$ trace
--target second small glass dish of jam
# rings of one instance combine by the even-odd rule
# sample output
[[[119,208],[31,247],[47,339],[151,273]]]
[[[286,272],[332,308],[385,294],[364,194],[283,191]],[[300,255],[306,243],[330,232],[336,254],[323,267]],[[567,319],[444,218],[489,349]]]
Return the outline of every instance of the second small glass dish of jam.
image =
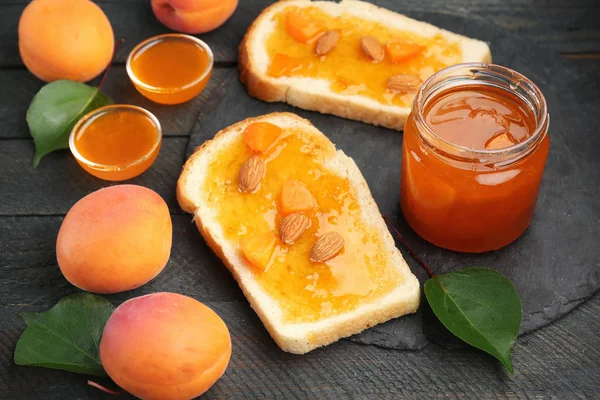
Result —
[[[545,99],[538,87],[524,76],[507,68],[492,64],[470,63],[449,67],[435,74],[424,83],[416,97],[404,130],[401,179],[401,207],[406,220],[420,236],[438,246],[460,252],[481,252],[499,249],[515,240],[524,232],[531,222],[549,149],[548,125],[549,118]]]
[[[202,41],[192,36],[181,34],[164,34],[147,39],[136,46],[131,52],[127,60],[126,66],[127,72],[136,89],[143,95],[154,102],[164,104],[179,104],[190,100],[196,96],[204,89],[210,78],[213,66],[213,55],[209,46]]]
[[[139,175],[149,168],[156,158],[160,150],[162,139],[162,131],[158,119],[150,112],[140,107],[128,105],[112,105],[99,108],[85,115],[73,128],[69,142],[70,149],[80,166],[89,173],[104,180],[115,181],[127,180]]]

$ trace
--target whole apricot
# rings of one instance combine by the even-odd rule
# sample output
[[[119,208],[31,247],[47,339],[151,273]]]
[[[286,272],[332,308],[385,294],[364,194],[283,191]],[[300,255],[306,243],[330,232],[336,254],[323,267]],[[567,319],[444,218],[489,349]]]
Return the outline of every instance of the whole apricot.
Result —
[[[201,34],[215,29],[222,25],[234,12],[238,4],[238,0],[151,0],[152,9],[158,20],[171,29],[177,31],[190,34]]]
[[[99,6],[88,0],[33,0],[24,10],[19,20],[18,33],[21,58],[28,69],[39,78],[47,82],[63,79],[83,82],[88,81],[100,74],[111,61],[114,45],[114,35],[109,20]]]
[[[211,309],[193,298],[173,293],[155,293],[128,300],[119,306],[110,317],[104,329],[100,345],[100,354],[101,362],[109,376],[121,387],[133,395],[146,400],[186,400],[200,395],[209,389],[225,372],[231,355],[231,340],[227,327],[221,318]]]
[[[106,294],[130,290],[145,284],[161,272],[169,259],[172,241],[172,226],[168,207],[162,198],[152,190],[137,185],[117,185],[96,191],[79,200],[69,211],[63,221],[58,234],[56,249],[58,264],[65,278],[76,287],[87,291]]]

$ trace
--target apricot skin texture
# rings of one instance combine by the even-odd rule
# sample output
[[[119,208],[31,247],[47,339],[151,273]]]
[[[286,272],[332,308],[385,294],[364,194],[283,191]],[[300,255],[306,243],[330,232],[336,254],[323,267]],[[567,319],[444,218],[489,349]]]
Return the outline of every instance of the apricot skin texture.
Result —
[[[158,20],[166,26],[175,31],[191,34],[199,34],[214,30],[223,24],[234,12],[238,4],[238,0],[205,0],[201,1],[193,0],[152,0],[151,3],[153,11]]]
[[[88,0],[33,0],[24,10],[19,21],[18,31],[20,55],[27,68],[36,76],[42,80],[49,82],[62,79],[84,82],[88,81],[99,75],[111,61],[114,45],[114,34],[108,18],[96,4]]]
[[[229,332],[223,320],[212,310],[195,299],[175,293],[155,293],[127,300],[116,309],[105,326],[100,346],[100,356],[102,364],[110,377],[121,387],[130,393],[144,400],[182,400],[191,399],[207,391],[223,374],[228,364],[231,353],[231,341]]]
[[[172,240],[172,226],[168,207],[162,198],[152,190],[137,185],[117,185],[98,190],[79,200],[67,213],[59,230],[56,247],[58,264],[65,278],[76,287],[90,292],[106,294],[131,290],[148,282],[161,272],[167,263],[170,255]]]

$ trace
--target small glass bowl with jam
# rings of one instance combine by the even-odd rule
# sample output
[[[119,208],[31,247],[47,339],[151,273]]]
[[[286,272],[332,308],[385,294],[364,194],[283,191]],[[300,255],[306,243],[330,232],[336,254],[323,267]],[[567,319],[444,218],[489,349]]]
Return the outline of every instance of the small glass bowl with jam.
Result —
[[[92,111],[79,120],[72,130],[69,141],[70,150],[82,168],[92,175],[104,180],[119,181],[130,179],[143,173],[155,160],[160,150],[162,139],[162,130],[158,119],[150,112],[140,107],[129,105],[109,105]]]
[[[163,34],[148,39],[138,44],[129,54],[126,64],[126,69],[130,79],[138,91],[144,96],[157,103],[164,104],[177,104],[187,102],[199,94],[209,81],[213,67],[213,54],[209,46],[201,40],[185,34]]]
[[[448,67],[431,76],[422,86],[416,96],[404,130],[401,175],[401,208],[407,222],[421,237],[440,247],[463,252],[481,252],[499,249],[517,239],[531,223],[549,150],[549,117],[545,99],[539,88],[522,74],[498,65],[477,63],[468,63]]]

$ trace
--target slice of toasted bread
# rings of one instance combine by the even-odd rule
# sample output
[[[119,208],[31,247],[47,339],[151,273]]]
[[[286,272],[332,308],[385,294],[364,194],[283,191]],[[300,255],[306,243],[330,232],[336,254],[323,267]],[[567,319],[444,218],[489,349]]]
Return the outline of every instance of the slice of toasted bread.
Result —
[[[334,17],[344,13],[383,24],[393,29],[411,32],[426,37],[430,37],[439,34],[448,40],[458,43],[462,56],[461,62],[491,62],[491,54],[488,45],[484,42],[443,30],[430,24],[412,19],[402,15],[366,2],[351,0],[344,0],[339,3],[328,1],[289,0],[278,2],[265,9],[250,26],[239,48],[239,66],[241,79],[251,95],[267,102],[284,102],[301,108],[335,115],[393,129],[402,130],[411,108],[383,104],[373,99],[357,94],[343,94],[332,91],[328,80],[294,76],[272,77],[267,72],[270,61],[266,48],[267,39],[276,26],[275,16],[282,12],[288,7],[317,7]]]
[[[397,248],[373,199],[367,184],[355,163],[340,150],[336,151],[334,145],[308,121],[290,113],[274,113],[260,117],[247,119],[222,130],[216,136],[199,147],[185,164],[177,185],[177,196],[179,203],[184,210],[193,214],[198,228],[208,244],[230,270],[252,306],[277,344],[285,351],[302,354],[388,320],[417,310],[420,298],[420,286]],[[216,217],[219,204],[210,204],[204,188],[205,182],[210,179],[208,171],[212,162],[233,143],[240,140],[246,126],[259,121],[271,122],[283,129],[301,130],[301,134],[311,135],[325,145],[323,167],[337,176],[347,179],[351,192],[360,208],[364,224],[376,232],[387,256],[388,263],[377,268],[388,268],[401,279],[393,287],[374,300],[358,304],[355,308],[309,322],[294,323],[285,320],[278,301],[265,292],[256,278],[256,273],[238,248],[238,242],[227,239],[219,221]]]

